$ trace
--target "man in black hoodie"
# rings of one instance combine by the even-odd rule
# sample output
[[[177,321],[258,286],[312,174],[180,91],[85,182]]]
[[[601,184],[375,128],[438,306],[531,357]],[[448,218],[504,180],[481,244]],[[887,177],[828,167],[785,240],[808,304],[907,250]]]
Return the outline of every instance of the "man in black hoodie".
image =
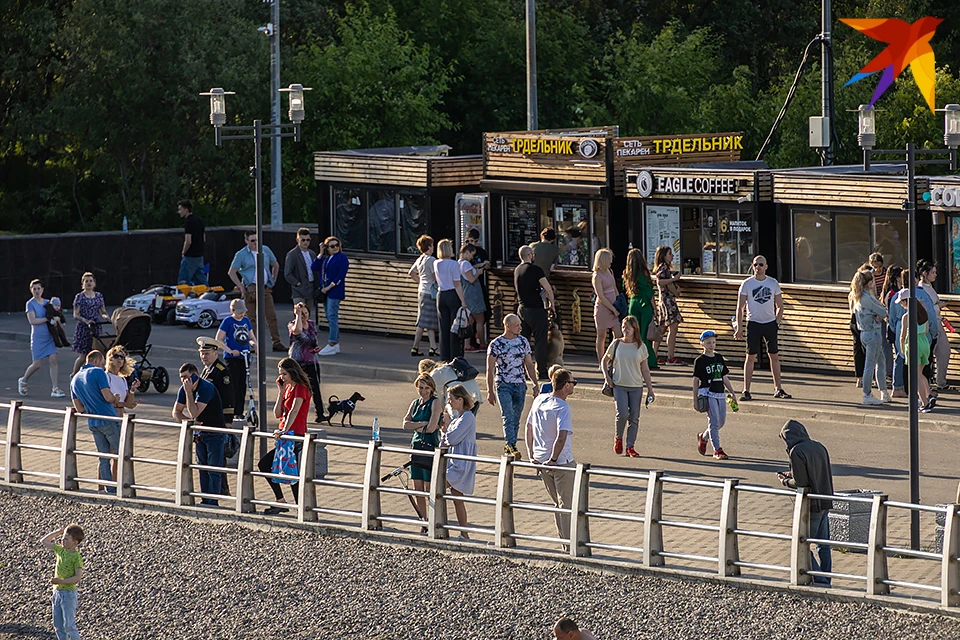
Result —
[[[780,438],[785,442],[791,468],[789,472],[776,474],[783,485],[792,488],[809,488],[809,493],[823,495],[833,495],[834,491],[830,461],[828,451],[821,443],[810,438],[804,426],[795,420],[790,420],[782,427]],[[830,539],[828,512],[832,506],[832,500],[811,499],[810,504],[810,538],[826,540]],[[816,558],[811,550],[811,570],[828,572],[832,571],[831,546],[818,544]],[[829,585],[831,581],[829,577],[813,576],[814,583]]]

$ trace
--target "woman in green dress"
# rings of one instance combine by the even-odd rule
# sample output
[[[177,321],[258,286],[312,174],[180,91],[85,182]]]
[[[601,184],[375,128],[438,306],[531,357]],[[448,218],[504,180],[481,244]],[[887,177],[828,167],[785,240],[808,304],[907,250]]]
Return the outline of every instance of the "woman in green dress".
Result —
[[[416,491],[429,491],[432,471],[432,452],[439,444],[441,422],[445,416],[443,409],[443,403],[437,400],[435,383],[429,374],[420,374],[415,383],[419,396],[411,404],[403,422],[403,429],[415,431],[410,444],[412,448],[428,452],[420,455],[415,454],[411,456],[410,476]],[[415,496],[419,516],[424,520],[427,518],[426,501],[423,496]],[[427,532],[425,526],[420,533]]]
[[[658,369],[657,355],[648,336],[648,329],[654,318],[654,286],[651,273],[640,249],[633,248],[627,253],[626,266],[623,275],[623,287],[629,298],[628,314],[637,318],[640,329],[640,336],[647,348],[649,369]]]
[[[931,372],[929,363],[931,349],[929,337],[929,316],[925,308],[918,300],[917,307],[917,359],[919,368],[918,375],[918,389],[908,391],[908,393],[917,393],[921,405],[920,412],[929,413],[935,407],[937,400],[931,393],[931,389],[929,381]],[[908,340],[909,330],[908,316],[904,315],[899,338],[900,347],[905,359],[904,374],[905,385],[909,387],[909,344]],[[910,293],[909,289],[905,288],[900,290],[895,300],[906,310],[909,304]]]

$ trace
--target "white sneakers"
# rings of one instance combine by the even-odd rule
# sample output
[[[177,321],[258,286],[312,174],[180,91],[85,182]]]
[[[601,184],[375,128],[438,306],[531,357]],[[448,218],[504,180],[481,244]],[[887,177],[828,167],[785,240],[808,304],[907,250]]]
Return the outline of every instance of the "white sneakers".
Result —
[[[332,345],[328,344],[319,351],[319,356],[328,356],[338,354],[340,353],[340,347],[339,343]]]
[[[887,391],[882,391],[880,395],[880,399],[882,403],[888,403],[892,402],[892,399],[890,395]]]
[[[879,405],[883,404],[883,400],[870,395],[863,397],[862,404],[865,405]]]
[[[53,398],[63,398],[67,395],[58,387],[54,387],[51,392],[50,396]]]
[[[28,390],[26,381],[22,377],[18,379],[18,391],[20,396],[26,396]]]

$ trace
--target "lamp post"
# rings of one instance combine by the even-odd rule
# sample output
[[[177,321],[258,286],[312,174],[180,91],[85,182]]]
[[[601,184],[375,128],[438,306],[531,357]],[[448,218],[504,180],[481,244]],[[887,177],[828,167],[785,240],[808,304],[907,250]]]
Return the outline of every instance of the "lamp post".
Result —
[[[905,150],[874,150],[876,139],[875,111],[871,105],[860,105],[859,110],[858,144],[863,148],[863,171],[871,171],[871,158],[876,155],[903,159],[904,171],[907,176],[907,195],[902,207],[906,212],[908,225],[908,262],[907,269],[910,295],[908,305],[908,352],[909,461],[910,503],[920,503],[919,465],[919,428],[918,424],[919,402],[916,391],[918,387],[917,324],[916,280],[914,272],[917,260],[916,185],[915,171],[918,165],[948,164],[951,171],[957,171],[960,136],[960,105],[950,104],[945,107],[944,134],[945,149],[916,149],[913,143],[908,143]],[[920,511],[911,510],[911,547],[918,550],[920,546]],[[948,158],[917,159],[917,157],[944,155]]]
[[[264,138],[269,140],[292,137],[298,143],[301,137],[301,124],[304,119],[304,92],[311,90],[299,84],[292,84],[287,88],[278,90],[289,94],[288,116],[292,124],[263,124],[261,120],[254,120],[252,125],[226,126],[226,96],[235,94],[216,87],[201,95],[210,97],[210,120],[215,129],[215,143],[219,148],[224,140],[254,140],[254,164],[251,168],[251,174],[255,181],[255,202],[257,243],[256,266],[256,292],[257,298],[256,325],[258,387],[258,408],[257,423],[262,430],[267,425],[266,400],[266,354],[265,343],[266,321],[264,305],[265,282],[262,276],[265,272],[263,246],[262,169],[261,165],[262,145]]]

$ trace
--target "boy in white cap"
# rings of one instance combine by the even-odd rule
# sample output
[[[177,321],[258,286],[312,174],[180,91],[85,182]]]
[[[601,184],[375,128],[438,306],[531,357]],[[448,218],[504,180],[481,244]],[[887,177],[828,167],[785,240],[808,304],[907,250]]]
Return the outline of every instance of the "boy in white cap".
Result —
[[[736,393],[729,378],[729,370],[723,357],[715,352],[716,344],[716,332],[708,329],[699,335],[703,353],[694,362],[693,391],[694,409],[707,413],[708,423],[707,430],[698,434],[698,450],[701,455],[707,455],[707,440],[708,436],[714,450],[713,457],[718,460],[725,460],[729,457],[723,450],[720,443],[719,430],[725,423],[726,416],[725,389],[734,397]]]

